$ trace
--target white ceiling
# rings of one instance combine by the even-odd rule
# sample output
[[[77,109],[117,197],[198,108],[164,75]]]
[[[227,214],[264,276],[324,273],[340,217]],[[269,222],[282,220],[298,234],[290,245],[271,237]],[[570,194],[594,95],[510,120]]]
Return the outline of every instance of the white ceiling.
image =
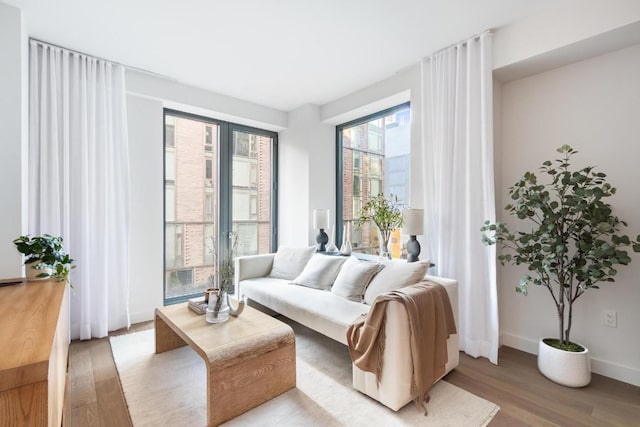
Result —
[[[220,0],[1,0],[22,9],[29,36],[58,45],[174,78],[180,82],[285,111],[289,111],[307,103],[322,105],[388,77],[435,51],[487,29],[505,26],[553,4],[555,0]]]

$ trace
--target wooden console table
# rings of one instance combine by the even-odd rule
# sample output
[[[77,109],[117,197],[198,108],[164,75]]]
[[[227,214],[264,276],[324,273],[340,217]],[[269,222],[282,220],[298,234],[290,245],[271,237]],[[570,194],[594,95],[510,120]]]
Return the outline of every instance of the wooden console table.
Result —
[[[69,346],[69,306],[68,285],[52,280],[28,282],[18,285],[0,287],[0,426],[60,426],[62,421]]]

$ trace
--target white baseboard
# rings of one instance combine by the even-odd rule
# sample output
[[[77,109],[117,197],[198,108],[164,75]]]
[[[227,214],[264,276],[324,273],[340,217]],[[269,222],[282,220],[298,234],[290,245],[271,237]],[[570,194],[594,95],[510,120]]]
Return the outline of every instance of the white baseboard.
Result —
[[[597,358],[591,357],[591,364],[592,372],[601,375],[634,385],[635,386],[640,386],[640,369],[622,365],[617,363]],[[501,333],[500,338],[500,344],[510,347],[529,353],[537,355],[538,347],[538,341],[506,333]]]
[[[538,349],[538,341],[529,339],[514,335],[505,333],[500,333],[500,344],[517,349],[528,353],[537,355]]]
[[[154,320],[154,311],[144,311],[142,312],[130,313],[130,321],[132,325],[138,323]]]

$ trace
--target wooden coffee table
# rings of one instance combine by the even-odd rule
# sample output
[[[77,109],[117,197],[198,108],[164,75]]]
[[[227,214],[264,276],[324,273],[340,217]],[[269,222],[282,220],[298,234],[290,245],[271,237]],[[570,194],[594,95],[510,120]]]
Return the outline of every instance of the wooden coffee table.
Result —
[[[208,426],[215,426],[235,417],[294,387],[296,383],[295,337],[292,329],[287,325],[259,311],[247,306],[239,317],[230,317],[227,322],[216,324],[206,323],[204,315],[198,315],[188,309],[187,304],[184,303],[155,309],[155,322],[156,353],[161,353],[189,344],[204,360],[207,371],[207,404]]]

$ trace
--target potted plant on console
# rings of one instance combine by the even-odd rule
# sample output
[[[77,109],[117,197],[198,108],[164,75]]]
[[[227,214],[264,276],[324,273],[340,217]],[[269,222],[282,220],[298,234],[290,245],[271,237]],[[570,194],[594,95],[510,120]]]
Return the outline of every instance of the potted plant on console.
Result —
[[[28,235],[20,236],[13,241],[18,251],[26,257],[25,262],[26,276],[28,280],[40,280],[50,278],[54,278],[58,281],[67,283],[71,269],[76,267],[69,255],[63,248],[63,239],[46,234],[42,236],[31,237]]]
[[[539,183],[535,173],[528,172],[508,190],[513,202],[505,207],[505,211],[519,219],[528,221],[532,226],[529,231],[512,231],[503,223],[486,221],[482,229],[484,243],[490,245],[498,243],[504,251],[498,258],[502,264],[527,265],[531,274],[525,274],[515,291],[527,296],[529,284],[533,284],[547,288],[554,302],[558,319],[558,335],[556,339],[547,338],[540,340],[538,351],[538,369],[548,378],[564,386],[579,387],[589,384],[591,376],[588,348],[571,341],[573,305],[589,289],[597,289],[600,282],[613,282],[617,272],[616,265],[628,265],[632,259],[624,248],[631,246],[634,252],[640,252],[640,234],[634,241],[619,231],[628,224],[613,214],[613,207],[604,200],[615,194],[616,189],[606,182],[604,173],[598,172],[591,166],[576,170],[571,169],[571,157],[578,152],[566,144],[556,150],[564,156],[554,161],[545,161],[540,168],[540,172],[549,179],[547,184]]]

